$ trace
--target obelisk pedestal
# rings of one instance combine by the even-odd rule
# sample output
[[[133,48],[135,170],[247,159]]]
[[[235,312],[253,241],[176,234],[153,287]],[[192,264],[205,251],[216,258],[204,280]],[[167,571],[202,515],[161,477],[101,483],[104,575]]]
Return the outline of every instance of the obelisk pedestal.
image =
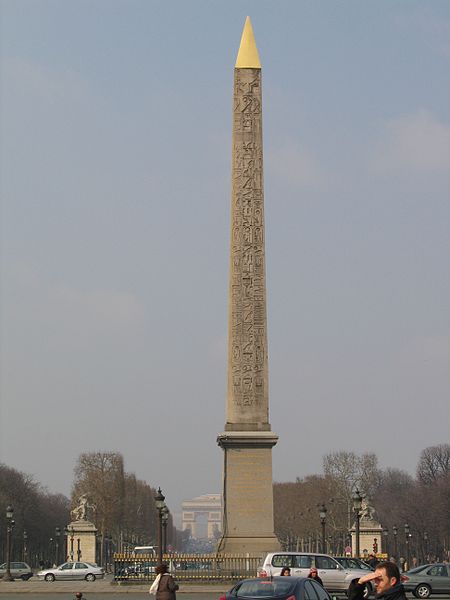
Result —
[[[269,423],[268,388],[268,365],[265,265],[263,173],[261,67],[250,21],[247,16],[235,67],[234,80],[232,174],[230,271],[229,288],[227,420],[224,432],[217,437],[218,444],[224,451],[223,486],[223,535],[218,546],[218,553],[261,553],[279,549],[279,543],[274,533],[273,512],[272,449],[278,440]]]

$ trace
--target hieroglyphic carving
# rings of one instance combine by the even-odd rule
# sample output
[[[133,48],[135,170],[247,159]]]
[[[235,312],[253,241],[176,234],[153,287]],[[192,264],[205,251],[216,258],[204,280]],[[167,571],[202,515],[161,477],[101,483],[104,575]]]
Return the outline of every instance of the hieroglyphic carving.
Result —
[[[259,69],[235,69],[233,128],[232,193],[230,280],[229,392],[234,407],[244,419],[248,407],[252,407],[252,417],[258,416],[265,423],[268,417],[267,364],[264,228],[262,128],[261,115],[261,74]]]

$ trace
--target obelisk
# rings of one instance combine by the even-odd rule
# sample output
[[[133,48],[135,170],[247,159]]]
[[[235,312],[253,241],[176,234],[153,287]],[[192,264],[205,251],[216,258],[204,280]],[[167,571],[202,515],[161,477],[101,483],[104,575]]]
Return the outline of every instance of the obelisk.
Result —
[[[218,546],[219,553],[260,553],[279,549],[279,543],[274,533],[272,466],[272,448],[279,438],[271,431],[269,420],[268,384],[268,360],[265,267],[262,124],[261,66],[249,16],[247,17],[236,62],[234,73],[230,266],[229,277],[228,367],[227,418],[224,432],[218,435],[217,442],[224,451],[223,484],[223,535]]]

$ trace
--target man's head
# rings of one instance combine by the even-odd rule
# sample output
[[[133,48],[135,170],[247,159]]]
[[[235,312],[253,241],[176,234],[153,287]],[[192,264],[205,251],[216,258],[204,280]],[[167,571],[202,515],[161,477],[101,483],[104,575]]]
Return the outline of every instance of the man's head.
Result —
[[[375,570],[375,579],[373,580],[377,594],[379,595],[385,593],[400,582],[400,573],[396,564],[392,562],[386,561],[378,564]]]

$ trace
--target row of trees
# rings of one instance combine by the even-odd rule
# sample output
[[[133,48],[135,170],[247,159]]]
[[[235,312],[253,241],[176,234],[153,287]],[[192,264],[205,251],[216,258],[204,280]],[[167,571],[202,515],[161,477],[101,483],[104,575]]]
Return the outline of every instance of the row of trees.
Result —
[[[68,522],[70,511],[70,500],[62,494],[51,494],[31,477],[0,463],[0,547],[3,551],[1,555],[5,558],[6,507],[11,504],[14,509],[14,526],[11,538],[11,557],[17,560],[26,560],[36,566],[41,560],[55,562],[57,550],[60,550],[59,544],[64,545],[64,527]]]
[[[352,452],[333,452],[323,457],[323,474],[309,476],[291,483],[278,483],[274,485],[275,530],[286,549],[318,550],[322,545],[319,509],[323,503],[326,507],[326,545],[328,550],[337,554],[343,553],[350,541],[349,532],[355,520],[352,497],[356,488],[368,499],[384,529],[384,545],[389,554],[406,555],[406,540],[409,545],[410,554],[420,560],[449,557],[450,537],[450,445],[443,444],[424,449],[420,455],[415,478],[398,469],[380,469],[376,455],[371,453],[359,455]],[[409,526],[409,535],[406,539],[405,524]]]
[[[123,456],[116,452],[94,452],[80,454],[74,472],[74,481],[71,499],[61,494],[51,494],[31,477],[0,463],[0,552],[5,558],[6,507],[11,504],[14,509],[14,526],[11,537],[11,558],[17,560],[25,560],[35,566],[41,562],[52,563],[66,560],[66,526],[72,521],[71,508],[77,505],[81,495],[86,494],[93,509],[90,516],[97,528],[98,561],[103,565],[113,551],[127,551],[136,545],[158,545],[158,514],[155,503],[156,490],[147,483],[136,478],[134,474],[125,472]],[[166,532],[167,545],[176,545],[179,534],[174,527],[172,516],[169,511]]]

